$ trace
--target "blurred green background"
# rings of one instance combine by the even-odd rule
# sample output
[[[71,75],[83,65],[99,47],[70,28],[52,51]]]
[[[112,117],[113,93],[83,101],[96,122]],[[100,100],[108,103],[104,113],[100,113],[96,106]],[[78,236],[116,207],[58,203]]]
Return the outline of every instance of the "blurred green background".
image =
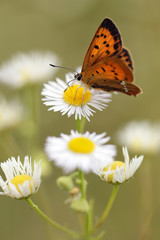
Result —
[[[134,64],[135,82],[143,89],[143,93],[136,98],[121,94],[114,95],[108,108],[101,112],[97,111],[90,123],[86,123],[85,129],[91,132],[95,131],[99,133],[106,131],[111,138],[111,143],[116,144],[115,133],[118,129],[129,121],[134,120],[149,120],[152,122],[159,121],[160,114],[159,107],[159,89],[160,85],[159,74],[160,32],[159,28],[160,20],[160,13],[159,15],[160,3],[158,0],[123,0],[119,1],[111,0],[83,0],[79,1],[75,0],[31,0],[23,1],[17,0],[13,1],[5,0],[0,0],[0,64],[18,52],[28,52],[34,50],[47,51],[51,51],[55,53],[60,57],[62,65],[73,69],[82,64],[84,56],[91,40],[98,26],[105,17],[111,18],[117,25],[122,35],[124,46],[128,48],[132,54]],[[160,205],[160,200],[159,181],[158,177],[160,164],[159,157],[152,157],[148,160],[151,177],[151,183],[150,192],[145,191],[145,185],[147,181],[147,176],[142,180],[144,176],[143,171],[146,163],[145,160],[133,179],[128,183],[121,186],[116,200],[110,215],[103,228],[107,231],[104,239],[128,239],[132,240],[139,239],[159,239]],[[8,197],[0,197],[0,239],[24,240],[33,239],[45,240],[56,239],[70,239],[69,237],[47,225],[24,201],[20,201],[14,200]],[[57,188],[55,181],[58,176],[62,175],[62,171],[51,164],[53,172],[52,176],[43,179],[42,184],[37,194],[33,196],[34,201],[51,217],[61,223],[65,224],[78,230],[78,222],[75,215],[69,207],[63,204],[67,196]],[[38,85],[39,96],[38,100],[41,108],[39,142],[39,146],[43,149],[46,137],[54,135],[58,137],[61,132],[69,134],[70,129],[76,129],[76,125],[73,117],[69,118],[58,113],[48,112],[47,107],[43,105],[40,94],[43,84]],[[100,216],[113,187],[104,182],[94,175],[90,173],[87,177],[88,183],[88,198],[95,198],[95,216]],[[12,136],[19,142],[19,149],[23,144],[23,151],[24,155],[32,153],[30,144],[26,144],[30,139],[19,138],[17,130],[12,130]],[[143,208],[148,200],[149,197],[151,204],[151,219],[148,226],[145,229]],[[16,91],[10,88],[4,86],[0,86],[1,90],[7,97],[16,96]],[[5,161],[9,157],[13,155],[17,157],[17,153],[8,148],[8,155],[1,153],[1,161]],[[57,72],[56,76],[64,79],[66,71],[62,70]],[[122,156],[120,147],[118,147],[118,158],[122,161]],[[6,148],[8,143],[4,141]],[[31,131],[28,127],[27,131]],[[146,231],[146,235],[142,233]]]

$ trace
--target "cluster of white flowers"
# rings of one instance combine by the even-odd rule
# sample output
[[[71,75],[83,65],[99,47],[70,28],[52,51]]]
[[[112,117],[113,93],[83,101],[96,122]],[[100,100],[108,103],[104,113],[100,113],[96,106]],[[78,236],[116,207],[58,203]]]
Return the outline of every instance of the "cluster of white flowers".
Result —
[[[100,134],[85,132],[87,133],[81,134],[72,130],[70,135],[61,134],[60,138],[54,137],[48,137],[46,141],[45,150],[50,160],[52,160],[55,164],[63,169],[67,173],[79,169],[87,173],[91,171],[98,174],[103,179],[109,182],[116,183],[121,183],[131,178],[143,160],[143,156],[133,158],[130,163],[127,148],[123,148],[124,162],[118,162],[121,164],[117,166],[117,161],[113,161],[116,154],[116,148],[112,145],[106,144],[110,138],[105,136],[105,133]],[[55,112],[60,111],[62,115],[67,114],[68,117],[75,114],[75,119],[85,117],[89,121],[89,117],[93,114],[94,110],[90,107],[100,110],[103,110],[111,100],[111,94],[100,90],[88,89],[77,81],[75,80],[70,87],[68,85],[73,79],[73,75],[69,73],[66,76],[65,82],[58,78],[57,77],[56,82],[50,82],[44,85],[42,92],[44,104],[50,107],[49,110],[53,110]],[[111,176],[115,176],[112,178],[106,176]]]
[[[130,162],[127,148],[123,147],[124,162],[114,160],[116,153],[116,146],[107,143],[111,137],[106,137],[106,133],[99,134],[86,132],[82,134],[72,130],[70,135],[63,134],[59,137],[49,137],[46,139],[45,150],[50,160],[63,169],[65,173],[69,173],[78,169],[86,173],[93,172],[99,175],[103,180],[117,184],[122,183],[132,177],[142,162],[143,156],[137,157],[136,155]],[[66,80],[63,81],[57,77],[56,82],[50,81],[44,85],[42,92],[44,104],[49,107],[49,110],[60,111],[63,115],[67,113],[68,117],[75,115],[75,119],[80,119],[84,116],[88,121],[95,111],[92,108],[102,111],[111,100],[111,94],[98,90],[88,89],[77,81],[72,81],[74,77],[70,74],[66,74]],[[58,63],[58,59],[54,54],[46,53],[33,52],[28,54],[19,54],[0,67],[0,81],[16,88],[19,88],[29,83],[35,83],[41,81],[51,80],[56,69],[49,67],[49,63]],[[34,170],[32,170],[31,159],[27,155],[22,165],[19,156],[17,160],[13,157],[0,165],[6,177],[5,181],[0,175],[0,185],[3,190],[1,193],[18,199],[27,197],[38,190],[41,182],[41,168],[39,163],[34,162]],[[126,130],[122,130],[119,134],[119,138],[122,143],[130,148],[134,146],[136,150],[148,148],[149,147],[146,143],[149,139],[151,143],[154,139],[156,130],[150,134],[146,131],[147,123],[142,123],[143,127],[138,130],[134,130],[135,122]],[[18,103],[12,102],[9,109],[5,100],[1,98],[0,105],[0,130],[18,122],[22,119],[22,108]],[[143,144],[139,136],[143,136],[146,142]],[[160,138],[160,135],[157,135],[157,142]],[[71,86],[68,85],[72,82]]]
[[[106,144],[109,141],[110,137],[105,137],[106,134],[104,133],[96,135],[96,133],[91,133],[87,132],[83,134],[81,134],[72,130],[70,135],[62,134],[59,138],[55,137],[48,137],[46,141],[45,150],[50,160],[52,160],[55,164],[63,169],[67,173],[71,172],[77,169],[79,169],[86,173],[93,172],[97,174],[104,180],[114,183],[121,183],[127,180],[133,176],[135,172],[141,164],[144,156],[137,157],[136,155],[130,162],[128,152],[126,147],[123,148],[124,162],[114,161],[114,158],[116,154],[116,149],[114,145]]]

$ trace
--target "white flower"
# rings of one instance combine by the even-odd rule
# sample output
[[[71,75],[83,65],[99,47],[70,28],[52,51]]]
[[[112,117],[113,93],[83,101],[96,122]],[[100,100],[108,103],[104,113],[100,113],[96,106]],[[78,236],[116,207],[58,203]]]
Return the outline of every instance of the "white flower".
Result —
[[[3,190],[3,192],[0,192],[1,195],[5,195],[9,196],[13,198],[18,198],[16,199],[24,198],[29,196],[38,190],[39,187],[41,182],[41,171],[40,162],[35,162],[34,160],[34,170],[32,170],[32,166],[31,159],[27,155],[24,160],[24,164],[21,163],[20,158],[18,156],[17,160],[13,157],[12,157],[5,162],[1,163],[1,167],[5,175],[6,179],[4,181],[0,175],[0,186]]]
[[[46,98],[41,99],[43,100],[45,105],[51,107],[47,110],[52,110],[55,112],[59,111],[63,114],[61,115],[67,114],[68,118],[69,117],[74,114],[75,114],[75,119],[85,117],[89,122],[89,117],[92,116],[95,111],[90,107],[92,107],[101,111],[104,109],[111,100],[108,98],[111,98],[111,94],[109,93],[104,92],[100,90],[88,89],[81,83],[78,81],[73,79],[73,74],[71,78],[71,74],[69,73],[70,74],[66,74],[66,82],[65,82],[58,78],[57,77],[56,82],[51,82],[51,80],[48,84],[44,84],[44,87],[42,91],[42,95]],[[67,83],[72,80],[74,80],[74,81],[70,87],[69,87]]]
[[[5,129],[8,128],[15,126],[17,124],[22,121],[23,111],[22,107],[17,99],[13,99],[9,101],[5,101],[7,100],[1,95],[0,96],[0,131]]]
[[[12,87],[19,88],[27,84],[31,83],[35,83],[43,81],[43,82],[46,81],[50,80],[53,76],[56,70],[56,68],[52,68],[48,65],[51,63],[57,64],[59,61],[56,55],[49,52],[35,52],[37,51],[24,54],[26,53],[20,53],[12,57],[8,62],[4,62],[0,68],[0,82],[4,82],[3,83],[11,86]]]
[[[141,164],[143,160],[143,156],[142,155],[138,157],[136,155],[130,162],[129,157],[127,147],[123,147],[124,162],[118,161],[114,161],[106,166],[106,167],[102,169],[101,167],[98,169],[97,174],[104,180],[108,182],[114,183],[122,183],[132,177]]]
[[[151,124],[150,122],[146,121],[139,121],[141,122],[132,121],[117,133],[118,142],[122,145],[126,145],[131,151],[141,153],[139,152],[146,153],[155,153],[159,151],[160,149],[160,124]]]
[[[94,133],[85,132],[84,135],[72,130],[70,135],[61,134],[61,137],[57,138],[58,137],[48,137],[46,141],[45,150],[50,160],[53,160],[57,166],[61,167],[66,173],[71,172],[77,169],[79,169],[87,173],[94,170],[97,166],[101,165],[103,167],[107,161],[108,164],[113,161],[113,157],[114,157],[116,153],[115,146],[111,145],[103,145],[109,141],[110,137],[105,137],[106,134],[104,133],[97,135]]]

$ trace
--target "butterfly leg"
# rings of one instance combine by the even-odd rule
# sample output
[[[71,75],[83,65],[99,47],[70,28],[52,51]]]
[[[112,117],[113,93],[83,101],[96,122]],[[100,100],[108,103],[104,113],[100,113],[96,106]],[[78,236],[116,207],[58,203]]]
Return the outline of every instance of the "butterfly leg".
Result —
[[[83,106],[84,96],[85,96],[86,88],[84,86],[83,93],[83,94],[81,106]]]
[[[74,101],[75,101],[78,90],[79,89],[82,87],[82,84],[76,89],[74,97]]]

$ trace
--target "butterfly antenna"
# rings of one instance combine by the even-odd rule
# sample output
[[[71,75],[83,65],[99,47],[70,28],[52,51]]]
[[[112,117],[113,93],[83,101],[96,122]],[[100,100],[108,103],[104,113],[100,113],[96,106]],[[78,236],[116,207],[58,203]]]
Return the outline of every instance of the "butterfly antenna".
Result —
[[[66,67],[53,65],[54,64],[50,64],[50,66],[64,69],[74,72],[78,73],[78,72],[72,69]]]

